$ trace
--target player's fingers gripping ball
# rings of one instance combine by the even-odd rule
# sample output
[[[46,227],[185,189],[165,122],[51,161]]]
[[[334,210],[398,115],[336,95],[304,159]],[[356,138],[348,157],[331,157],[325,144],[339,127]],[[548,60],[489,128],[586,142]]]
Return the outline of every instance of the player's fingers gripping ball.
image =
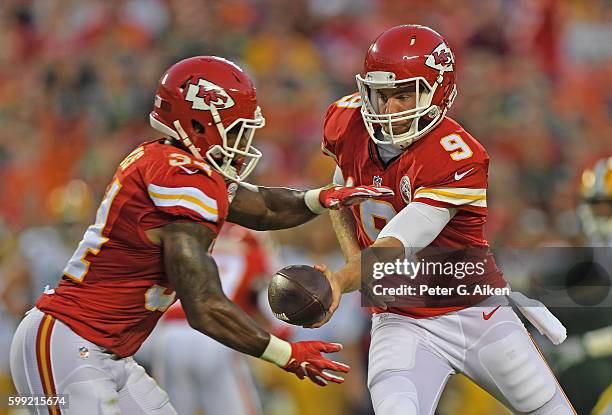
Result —
[[[341,288],[336,285],[333,280],[332,274],[329,270],[326,265],[322,264],[317,264],[313,267],[317,270],[322,272],[327,277],[332,289],[332,301],[331,305],[328,309],[326,314],[322,320],[320,320],[314,324],[305,325],[304,327],[309,328],[317,328],[322,326],[328,322],[332,317],[339,304],[342,295]]]
[[[361,202],[367,199],[376,199],[390,197],[394,195],[393,189],[383,186],[359,186],[355,187],[335,186],[323,188],[319,194],[319,201],[322,206],[329,209],[339,209],[343,207],[350,206]]]
[[[268,288],[268,298],[270,306],[275,316],[281,320],[294,325],[310,325],[322,320],[328,312],[332,303],[333,297],[331,285],[324,273],[312,267],[305,265],[292,265],[279,270],[272,278]]]

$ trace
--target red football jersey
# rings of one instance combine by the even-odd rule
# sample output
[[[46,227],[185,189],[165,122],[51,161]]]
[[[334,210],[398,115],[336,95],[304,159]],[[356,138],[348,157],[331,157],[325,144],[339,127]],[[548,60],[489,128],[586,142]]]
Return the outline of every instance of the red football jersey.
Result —
[[[504,287],[506,283],[496,265],[484,235],[484,227],[487,213],[486,196],[489,157],[484,147],[469,134],[455,121],[446,117],[431,131],[414,143],[405,151],[387,163],[383,162],[378,153],[377,147],[368,134],[359,110],[361,103],[359,93],[343,97],[327,109],[324,126],[323,152],[334,158],[341,170],[347,185],[383,185],[394,189],[395,197],[382,200],[368,200],[351,208],[358,226],[358,240],[362,249],[371,245],[388,221],[413,200],[434,206],[457,209],[457,213],[429,246],[433,248],[483,248],[486,252],[486,270],[482,278],[463,282],[467,284],[486,284],[492,287]],[[426,317],[441,314],[466,307],[460,306],[427,308],[391,308],[390,311],[415,317]]]
[[[186,221],[195,222],[208,227],[216,233],[220,231],[228,212],[228,188],[222,176],[205,163],[193,159],[192,154],[160,140],[145,143],[136,149],[121,162],[97,212],[95,223],[88,228],[73,256],[69,261],[58,287],[42,295],[35,304],[39,309],[59,319],[84,338],[122,357],[133,355],[153,329],[162,314],[175,300],[175,294],[164,273],[162,248],[149,241],[144,231],[174,222]]]

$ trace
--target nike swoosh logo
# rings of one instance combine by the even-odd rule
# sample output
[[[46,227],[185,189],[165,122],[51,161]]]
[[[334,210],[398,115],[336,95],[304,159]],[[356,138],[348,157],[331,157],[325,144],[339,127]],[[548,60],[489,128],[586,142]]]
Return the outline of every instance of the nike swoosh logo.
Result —
[[[483,313],[483,319],[485,320],[489,320],[495,312],[499,309],[500,305],[499,305],[489,313],[485,314],[483,311],[482,315]]]
[[[181,165],[182,166],[177,166],[180,168],[186,172],[186,173],[191,175],[196,173],[199,171],[197,170],[192,170],[188,169]]]
[[[472,168],[460,174],[457,172],[456,171],[454,177],[456,181],[460,180],[461,179],[473,170],[473,168]]]

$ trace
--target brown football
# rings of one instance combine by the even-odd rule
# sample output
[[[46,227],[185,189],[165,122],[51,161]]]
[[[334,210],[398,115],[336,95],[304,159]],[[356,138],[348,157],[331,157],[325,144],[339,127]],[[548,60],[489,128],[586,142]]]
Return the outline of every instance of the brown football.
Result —
[[[268,298],[271,309],[277,318],[291,324],[298,325],[309,325],[317,322],[324,318],[332,302],[332,291],[329,282],[323,273],[308,265],[292,265],[279,270],[272,278],[268,288]]]

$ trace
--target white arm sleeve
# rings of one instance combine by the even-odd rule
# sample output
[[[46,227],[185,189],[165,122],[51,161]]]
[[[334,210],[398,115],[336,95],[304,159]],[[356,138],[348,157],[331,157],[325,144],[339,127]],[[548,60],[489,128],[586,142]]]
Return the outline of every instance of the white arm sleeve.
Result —
[[[386,237],[392,237],[397,239],[404,245],[407,256],[412,256],[421,249],[428,246],[439,234],[456,213],[456,209],[441,208],[418,202],[412,202],[391,219],[378,235],[378,239]]]
[[[343,175],[339,166],[336,166],[332,182],[337,185],[345,185],[345,181]]]

